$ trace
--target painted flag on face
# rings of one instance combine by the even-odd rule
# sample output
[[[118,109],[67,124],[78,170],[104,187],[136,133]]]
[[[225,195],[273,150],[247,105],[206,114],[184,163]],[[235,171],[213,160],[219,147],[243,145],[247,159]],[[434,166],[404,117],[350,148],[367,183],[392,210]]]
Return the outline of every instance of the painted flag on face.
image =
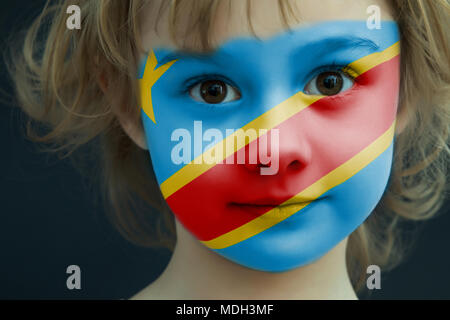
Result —
[[[181,223],[206,246],[231,259],[251,267],[267,270],[278,270],[287,268],[318,256],[361,224],[379,200],[386,186],[390,171],[399,85],[400,46],[395,23],[384,23],[384,29],[377,34],[362,28],[363,22],[333,22],[300,29],[293,34],[285,34],[269,40],[241,39],[229,42],[213,56],[204,57],[178,58],[162,50],[161,59],[156,61],[156,55],[150,54],[151,68],[146,68],[141,77],[145,78],[147,70],[157,70],[157,63],[166,74],[152,84],[153,88],[152,116],[142,113],[153,165],[161,191],[169,206]],[[184,102],[186,98],[170,92],[169,88],[177,87],[178,78],[189,77],[209,67],[215,76],[218,64],[223,63],[222,55],[229,57],[228,62],[245,56],[249,60],[228,70],[226,77],[241,85],[242,99],[230,103],[229,109],[207,110],[197,102]],[[172,150],[163,144],[174,146],[173,131],[184,127],[193,137],[198,129],[193,123],[201,120],[204,129],[219,128],[235,128],[219,140],[198,151],[193,145],[189,163],[175,165],[167,159]],[[305,93],[303,89],[308,81],[307,77],[330,69],[352,75],[353,86],[338,94],[329,96]],[[269,142],[278,155],[278,172],[272,175],[260,175],[260,169],[269,165],[235,163],[240,154],[248,154]],[[319,243],[309,254],[298,253],[291,257],[286,250],[287,244],[276,245],[278,239],[294,239],[299,243]],[[264,260],[264,252],[277,250],[286,263]],[[239,135],[252,129],[257,134],[240,140]],[[202,159],[220,156],[219,163],[205,163]],[[302,79],[299,86],[292,85],[292,79]],[[329,240],[320,245],[320,236]],[[250,79],[244,74],[253,74],[255,79]],[[142,95],[143,100],[150,99],[148,95]],[[275,132],[279,140],[272,140]],[[302,57],[299,63],[294,57]]]

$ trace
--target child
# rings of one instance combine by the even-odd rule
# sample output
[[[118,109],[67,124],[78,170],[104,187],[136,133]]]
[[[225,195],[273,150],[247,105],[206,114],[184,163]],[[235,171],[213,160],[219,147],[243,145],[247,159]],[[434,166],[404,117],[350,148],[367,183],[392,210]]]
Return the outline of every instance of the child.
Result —
[[[92,144],[101,169],[101,185],[114,223],[126,238],[140,245],[154,245],[156,239],[174,251],[171,261],[161,276],[133,299],[242,299],[354,299],[365,283],[367,265],[376,264],[385,272],[399,263],[405,250],[400,225],[404,221],[429,219],[442,204],[446,182],[450,89],[450,4],[446,1],[318,1],[310,0],[286,1],[206,1],[198,0],[158,1],[123,1],[69,1],[47,8],[28,32],[22,52],[11,69],[22,108],[35,122],[46,124],[51,130],[42,137],[28,131],[39,142],[54,143],[53,151],[71,153],[84,144]],[[66,8],[74,4],[81,6],[81,30],[68,30]],[[41,49],[37,32],[49,16],[52,23]],[[156,211],[158,224],[151,219]]]

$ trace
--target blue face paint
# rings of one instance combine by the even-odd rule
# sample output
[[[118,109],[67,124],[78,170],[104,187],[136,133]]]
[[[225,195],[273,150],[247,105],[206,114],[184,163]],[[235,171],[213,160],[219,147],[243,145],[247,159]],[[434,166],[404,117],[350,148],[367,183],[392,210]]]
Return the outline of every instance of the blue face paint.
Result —
[[[368,30],[364,21],[337,21],[316,24],[284,32],[270,39],[242,38],[228,41],[211,54],[191,54],[159,48],[153,50],[155,57],[142,66],[138,77],[145,79],[142,84],[151,83],[151,95],[148,87],[141,85],[147,101],[151,99],[152,115],[142,111],[144,128],[155,174],[164,196],[175,215],[186,228],[208,247],[232,261],[251,268],[268,271],[284,271],[309,263],[321,257],[356,229],[367,217],[379,201],[387,185],[392,161],[392,138],[397,105],[399,77],[399,60],[395,45],[399,40],[396,22],[382,21],[382,29]],[[174,132],[188,133],[183,138],[198,136],[200,130],[195,121],[201,121],[201,133],[214,128],[230,140],[236,129],[249,127],[279,132],[278,150],[280,171],[273,176],[262,176],[245,164],[186,164],[173,161],[173,149],[180,141],[174,141]],[[226,84],[229,92],[236,89],[234,97],[223,103],[209,104],[201,101],[201,83],[218,80]],[[317,80],[331,72],[324,81],[325,86],[342,81],[344,90],[332,96],[317,96]],[[191,161],[206,152],[208,144],[191,143],[183,150]],[[148,74],[161,70],[155,79]],[[222,141],[214,141],[211,145],[219,145]],[[213,85],[207,90],[216,90]]]

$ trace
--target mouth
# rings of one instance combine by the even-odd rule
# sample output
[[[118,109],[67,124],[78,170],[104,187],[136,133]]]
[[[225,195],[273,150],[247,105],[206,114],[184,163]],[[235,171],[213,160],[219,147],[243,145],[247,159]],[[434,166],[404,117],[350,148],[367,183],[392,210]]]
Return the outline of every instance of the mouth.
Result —
[[[297,199],[293,198],[280,204],[277,204],[273,201],[257,201],[246,203],[231,202],[229,205],[233,207],[256,216],[261,219],[268,220],[276,220],[280,221],[287,218],[296,213],[314,201],[318,201],[319,199],[311,200],[313,199]]]

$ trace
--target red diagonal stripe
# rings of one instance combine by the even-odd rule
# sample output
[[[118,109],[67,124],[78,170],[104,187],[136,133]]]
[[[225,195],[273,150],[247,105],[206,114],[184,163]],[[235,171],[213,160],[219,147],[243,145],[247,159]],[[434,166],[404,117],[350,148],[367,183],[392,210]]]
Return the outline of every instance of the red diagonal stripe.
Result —
[[[280,169],[278,174],[270,176],[260,175],[259,170],[253,170],[251,166],[238,164],[216,165],[166,199],[169,205],[183,225],[201,240],[211,240],[244,224],[272,208],[262,207],[256,210],[244,210],[240,207],[230,205],[231,202],[246,203],[259,199],[276,197],[279,204],[297,194],[324,175],[335,169],[361,151],[389,128],[396,116],[399,80],[399,56],[396,57],[379,65],[357,77],[353,88],[336,96],[325,97],[285,121],[276,127],[279,131]]]

